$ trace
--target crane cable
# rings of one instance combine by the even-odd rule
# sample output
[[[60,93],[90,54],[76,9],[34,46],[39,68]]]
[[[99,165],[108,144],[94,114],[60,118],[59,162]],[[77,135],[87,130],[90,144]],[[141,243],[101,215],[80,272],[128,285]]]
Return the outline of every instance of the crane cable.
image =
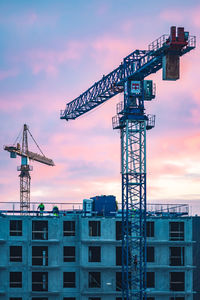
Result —
[[[22,139],[22,133],[23,127],[22,127],[18,135],[13,144],[13,146],[15,146],[18,140],[19,143]],[[21,135],[21,139],[20,137]],[[19,138],[20,138],[20,139],[19,140]]]
[[[45,156],[42,150],[41,149],[32,135],[28,127],[27,128],[27,129],[31,137],[35,143],[42,155]]]

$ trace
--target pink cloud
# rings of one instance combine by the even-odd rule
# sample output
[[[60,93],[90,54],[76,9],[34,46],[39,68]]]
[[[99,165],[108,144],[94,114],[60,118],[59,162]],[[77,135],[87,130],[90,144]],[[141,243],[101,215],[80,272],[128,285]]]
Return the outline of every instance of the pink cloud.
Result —
[[[127,56],[129,53],[133,51],[133,47],[134,43],[132,39],[119,38],[108,35],[104,35],[99,37],[92,43],[92,47],[94,51],[93,54],[96,59],[97,62],[102,65],[102,64],[108,69],[116,67],[120,64],[123,59],[123,57]]]
[[[102,16],[106,13],[107,13],[110,7],[111,6],[107,3],[103,3],[99,2],[97,8],[96,9],[97,15]]]
[[[161,20],[167,21],[170,22],[174,22],[175,24],[179,23],[183,23],[182,22],[184,18],[184,17],[183,13],[181,9],[179,10],[172,8],[174,9],[167,9],[161,12],[160,15]]]
[[[4,79],[17,76],[19,74],[19,70],[15,69],[9,69],[7,70],[0,70],[0,80],[4,80]]]
[[[192,14],[191,19],[194,25],[198,28],[200,28],[200,6],[198,6],[193,10]]]
[[[48,74],[51,75],[57,75],[58,70],[60,66],[64,63],[71,61],[76,61],[80,59],[83,52],[85,48],[85,43],[80,41],[72,40],[71,42],[70,40],[62,50],[58,49],[59,50],[51,49],[34,49],[30,50],[22,55],[23,56],[16,56],[11,59],[15,62],[15,63],[24,61],[31,67],[33,74],[37,75],[39,73],[43,71]]]

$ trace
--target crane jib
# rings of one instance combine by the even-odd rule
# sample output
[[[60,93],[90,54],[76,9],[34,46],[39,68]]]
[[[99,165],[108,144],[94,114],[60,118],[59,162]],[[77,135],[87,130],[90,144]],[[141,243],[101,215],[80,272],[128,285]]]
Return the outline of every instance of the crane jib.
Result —
[[[78,97],[70,102],[66,104],[65,110],[61,110],[60,118],[65,120],[74,119],[100,105],[123,91],[124,82],[128,79],[139,80],[143,80],[147,76],[152,73],[156,72],[162,68],[162,63],[163,58],[167,53],[171,51],[175,52],[176,50],[178,56],[181,56],[195,48],[196,44],[196,38],[193,36],[188,36],[187,43],[183,47],[179,48],[172,48],[171,44],[168,43],[169,35],[164,35],[153,42],[148,46],[148,50],[136,50],[132,53],[126,57],[124,59],[120,66],[107,75],[102,77],[102,79],[97,82],[87,90]]]

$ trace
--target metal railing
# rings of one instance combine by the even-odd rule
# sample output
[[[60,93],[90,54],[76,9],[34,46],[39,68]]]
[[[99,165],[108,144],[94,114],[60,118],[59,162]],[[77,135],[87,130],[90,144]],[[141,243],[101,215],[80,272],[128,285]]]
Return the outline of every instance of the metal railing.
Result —
[[[53,206],[57,206],[59,210],[59,215],[63,216],[73,214],[79,214],[83,213],[83,203],[60,203],[44,202],[45,208],[42,214],[37,208],[39,203],[35,202],[31,202],[30,207],[30,211],[24,212],[22,213],[25,214],[35,216],[54,216],[53,211]],[[185,216],[189,215],[189,204],[167,204],[147,203],[147,214],[150,216],[169,216],[167,215],[174,216],[172,215],[179,216]],[[13,215],[21,215],[20,206],[20,202],[0,202],[0,214]],[[112,213],[113,217],[116,214],[121,215],[121,203],[117,203],[118,207],[117,211]],[[12,231],[20,234],[22,230],[13,230]],[[90,213],[93,215],[97,215],[97,212],[91,211]]]
[[[151,51],[155,51],[161,48],[166,42],[169,38],[169,35],[167,34],[165,34],[163,35],[149,44],[148,46],[148,50]]]

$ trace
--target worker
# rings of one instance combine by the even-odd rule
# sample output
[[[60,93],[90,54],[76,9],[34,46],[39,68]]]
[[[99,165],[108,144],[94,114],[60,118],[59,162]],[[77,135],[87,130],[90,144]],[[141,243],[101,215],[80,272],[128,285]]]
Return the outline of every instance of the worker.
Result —
[[[43,203],[41,203],[38,205],[38,209],[40,212],[40,216],[42,216],[44,211],[45,207]]]
[[[137,259],[137,255],[135,255],[134,258],[134,266],[136,272],[137,270],[137,263],[138,263]]]
[[[59,210],[57,206],[54,206],[53,209],[53,214],[54,216],[58,216],[59,214]]]

